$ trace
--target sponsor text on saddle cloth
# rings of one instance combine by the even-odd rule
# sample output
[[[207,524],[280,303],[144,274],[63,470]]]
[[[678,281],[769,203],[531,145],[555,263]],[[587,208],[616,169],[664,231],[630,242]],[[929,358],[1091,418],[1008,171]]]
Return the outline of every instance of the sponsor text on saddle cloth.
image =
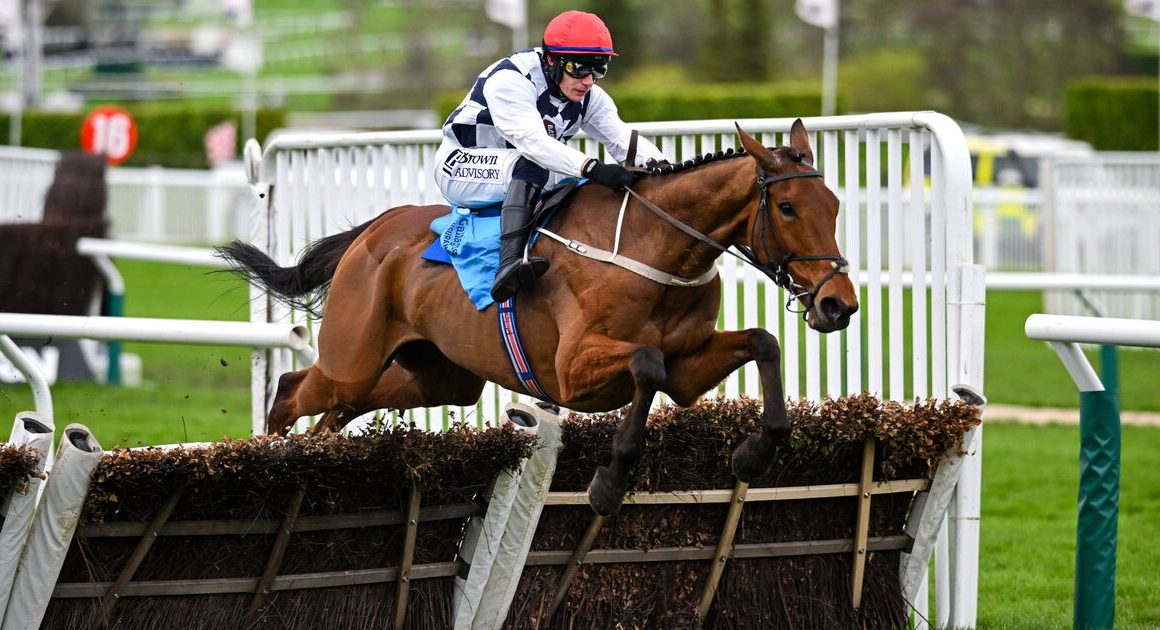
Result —
[[[452,206],[450,214],[446,214],[431,222],[431,230],[440,236],[423,251],[422,259],[450,264],[459,278],[459,283],[477,310],[481,311],[492,305],[491,286],[499,267],[500,202],[481,208],[465,208],[461,206]],[[542,225],[569,195],[588,180],[568,178],[557,187],[543,194],[542,201],[532,217],[532,225]],[[528,240],[528,249],[535,243],[537,233],[533,230]]]

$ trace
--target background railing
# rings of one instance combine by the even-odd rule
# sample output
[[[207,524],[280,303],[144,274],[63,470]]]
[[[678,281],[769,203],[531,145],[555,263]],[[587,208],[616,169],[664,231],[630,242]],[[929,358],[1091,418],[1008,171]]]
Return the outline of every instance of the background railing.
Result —
[[[1160,276],[1160,249],[1150,244],[1160,232],[1160,153],[1097,153],[1093,157],[1042,159],[1039,188],[989,186],[975,187],[973,193],[974,260],[992,271],[1045,272]],[[215,244],[234,239],[248,240],[251,233],[250,198],[241,163],[229,163],[212,170],[113,167],[108,170],[110,237],[122,240],[193,245]],[[48,150],[0,147],[0,223],[37,222],[59,153]],[[1160,295],[1108,290],[1099,296],[1101,311],[1108,316],[1160,320]],[[412,191],[404,186],[410,179],[406,176],[378,183],[383,187],[376,207],[379,211],[403,202]],[[1086,304],[1072,293],[1048,292],[1046,310],[1060,314],[1088,314]],[[384,154],[393,163],[419,161],[421,169],[433,156],[415,151]],[[438,196],[422,191],[423,201],[438,202]],[[851,198],[868,199],[864,187]],[[881,213],[887,212],[887,200],[880,200]],[[345,194],[336,184],[334,194]],[[903,180],[904,197],[909,183]],[[909,225],[903,231],[909,239]]]

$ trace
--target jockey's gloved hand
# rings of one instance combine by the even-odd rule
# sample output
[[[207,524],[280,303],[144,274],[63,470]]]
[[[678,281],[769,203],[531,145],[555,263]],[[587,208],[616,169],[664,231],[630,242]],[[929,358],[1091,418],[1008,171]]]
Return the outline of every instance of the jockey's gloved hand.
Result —
[[[619,191],[623,191],[635,182],[636,177],[624,167],[618,164],[609,164],[603,163],[593,157],[585,163],[581,170],[581,175],[597,184]]]

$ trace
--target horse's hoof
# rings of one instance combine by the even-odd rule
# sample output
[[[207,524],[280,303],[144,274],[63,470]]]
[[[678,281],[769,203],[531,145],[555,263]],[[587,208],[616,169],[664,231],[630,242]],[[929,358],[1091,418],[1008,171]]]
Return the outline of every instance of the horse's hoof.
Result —
[[[618,488],[607,480],[608,473],[606,467],[599,467],[588,487],[587,495],[589,503],[596,514],[607,517],[616,514],[620,508],[626,493],[626,488],[622,487]]]
[[[740,480],[747,483],[753,483],[765,475],[769,470],[774,460],[775,446],[770,438],[761,433],[751,434],[740,446],[735,449],[732,458],[732,465],[735,476]]]

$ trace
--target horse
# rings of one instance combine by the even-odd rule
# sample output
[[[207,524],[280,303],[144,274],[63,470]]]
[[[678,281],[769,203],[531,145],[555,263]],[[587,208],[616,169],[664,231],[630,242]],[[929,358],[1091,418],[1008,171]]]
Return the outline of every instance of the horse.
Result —
[[[741,481],[752,481],[769,471],[777,444],[789,433],[780,369],[780,346],[767,330],[716,331],[721,289],[714,262],[730,247],[792,293],[808,326],[823,333],[844,329],[858,308],[857,296],[834,236],[840,203],[816,169],[807,131],[800,118],[792,124],[788,146],[768,148],[736,126],[742,148],[648,170],[624,193],[596,185],[582,186],[541,228],[564,238],[537,238],[531,251],[550,260],[548,272],[516,295],[523,349],[547,399],[576,412],[604,412],[630,405],[617,429],[608,465],[598,467],[588,488],[589,503],[599,515],[616,513],[626,492],[629,472],[641,456],[647,415],[657,392],[664,392],[678,405],[689,406],[744,364],[755,360],[763,390],[762,427],[739,445],[732,456],[733,471]],[[446,205],[394,207],[360,226],[310,243],[294,267],[281,267],[257,248],[237,241],[218,249],[235,271],[288,304],[313,307],[324,303],[315,365],[282,375],[265,425],[268,433],[285,433],[300,416],[324,414],[317,427],[337,428],[369,410],[476,404],[487,380],[522,394],[521,382],[506,362],[494,306],[478,312],[464,292],[451,266],[423,260],[420,255],[434,240],[431,221],[450,212]],[[575,254],[575,242],[611,248],[615,238],[618,254],[635,262],[622,267]]]

